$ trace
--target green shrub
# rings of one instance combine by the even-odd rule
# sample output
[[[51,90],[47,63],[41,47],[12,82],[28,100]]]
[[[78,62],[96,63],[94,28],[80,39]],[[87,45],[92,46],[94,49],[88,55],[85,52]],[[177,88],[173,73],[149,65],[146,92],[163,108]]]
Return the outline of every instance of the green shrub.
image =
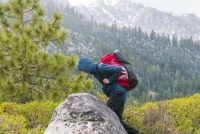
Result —
[[[153,134],[184,134],[200,134],[200,94],[196,94],[196,95],[189,97],[185,98],[175,99],[168,101],[149,103],[147,103],[141,107],[127,106],[124,113],[124,119],[128,122],[136,127],[144,133]]]
[[[17,103],[13,102],[5,102],[1,104],[0,107],[0,112],[8,113],[12,113],[14,108],[17,106]]]
[[[15,114],[23,115],[28,121],[27,127],[30,128],[35,128],[39,126],[42,127],[47,127],[48,124],[51,118],[53,112],[55,108],[55,107],[59,104],[52,101],[48,101],[42,102],[37,101],[29,103],[25,104],[22,104],[17,106],[14,111]]]
[[[146,134],[200,134],[200,93],[190,97],[170,100],[171,101],[166,101],[150,103],[147,103],[141,106],[135,107],[137,106],[128,105],[125,110],[124,115],[124,120],[137,128],[142,132]],[[29,103],[23,104],[11,103],[13,102],[7,103],[9,102],[0,103],[0,134],[17,134],[15,133],[24,134],[43,134],[47,126],[50,121],[52,114],[54,110],[59,104],[58,102],[48,101],[35,101]],[[96,94],[101,97],[104,101],[106,97],[100,94]]]
[[[106,102],[108,98],[105,94],[100,92],[96,92],[95,94],[102,102],[106,103]]]
[[[195,134],[199,134],[200,132],[200,98],[200,94],[196,94],[196,95],[186,98],[176,99],[172,100],[169,105],[168,112],[170,116],[170,120],[171,124],[175,126],[177,128],[184,134],[189,134],[187,133]]]
[[[14,134],[18,133],[21,134],[25,134],[29,133],[30,134],[43,134],[51,118],[53,112],[56,107],[59,103],[58,102],[48,101],[38,102],[40,101],[35,101],[33,102],[32,102],[24,104],[20,104],[9,102],[5,102],[0,104],[0,134]]]
[[[27,120],[24,116],[20,115],[14,115],[6,113],[4,113],[0,115],[0,132],[2,133],[11,134],[22,133],[27,132],[26,126],[27,122]]]

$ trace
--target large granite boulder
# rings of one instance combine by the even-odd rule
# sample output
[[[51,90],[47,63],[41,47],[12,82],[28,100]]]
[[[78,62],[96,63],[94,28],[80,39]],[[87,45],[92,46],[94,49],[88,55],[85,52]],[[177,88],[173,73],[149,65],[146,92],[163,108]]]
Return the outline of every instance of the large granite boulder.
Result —
[[[64,103],[57,107],[53,114],[50,124],[49,124],[47,130],[46,128],[45,134],[127,134],[116,114],[108,107],[103,103],[95,97],[89,94],[85,93],[81,93],[79,94],[73,94],[68,97],[65,101]]]

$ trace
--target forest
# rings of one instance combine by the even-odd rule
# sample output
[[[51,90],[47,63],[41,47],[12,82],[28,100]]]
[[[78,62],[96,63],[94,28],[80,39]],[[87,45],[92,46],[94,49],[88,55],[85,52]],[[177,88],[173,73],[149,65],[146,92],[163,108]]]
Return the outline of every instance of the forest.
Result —
[[[133,92],[130,92],[130,95],[140,102],[169,99],[176,97],[187,96],[199,92],[200,84],[199,70],[200,66],[199,58],[200,58],[199,52],[200,50],[200,42],[192,39],[192,37],[188,37],[187,39],[178,37],[177,35],[173,35],[173,36],[157,33],[153,30],[149,33],[145,32],[141,27],[119,27],[113,21],[113,24],[109,26],[105,24],[99,24],[92,20],[88,21],[83,16],[78,13],[72,8],[67,7],[69,8],[63,9],[66,12],[64,17],[63,26],[68,28],[70,31],[70,35],[69,37],[72,43],[66,43],[68,45],[63,45],[61,50],[65,53],[70,53],[67,48],[72,44],[76,47],[83,44],[89,48],[88,52],[85,48],[84,51],[77,49],[76,48],[74,52],[81,56],[86,56],[95,59],[97,63],[102,56],[107,53],[111,53],[116,49],[121,51],[125,54],[132,64],[135,72],[140,78],[139,85]],[[100,88],[97,82],[96,90]]]

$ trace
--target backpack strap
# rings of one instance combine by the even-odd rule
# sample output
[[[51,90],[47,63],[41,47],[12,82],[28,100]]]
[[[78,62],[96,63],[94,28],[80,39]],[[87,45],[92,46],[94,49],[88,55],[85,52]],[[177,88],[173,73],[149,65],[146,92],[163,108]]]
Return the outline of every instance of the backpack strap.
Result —
[[[97,63],[96,68],[96,73],[95,77],[100,80],[101,78],[101,83],[104,78],[98,68],[100,64],[103,64],[101,63]]]

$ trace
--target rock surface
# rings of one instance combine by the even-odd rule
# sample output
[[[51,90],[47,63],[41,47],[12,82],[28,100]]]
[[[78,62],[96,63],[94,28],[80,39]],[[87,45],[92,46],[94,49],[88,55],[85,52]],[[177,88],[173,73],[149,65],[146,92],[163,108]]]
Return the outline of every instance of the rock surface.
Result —
[[[85,93],[78,93],[80,94],[75,94],[71,95],[66,99],[64,103],[57,107],[53,114],[51,121],[47,128],[45,132],[45,134],[127,134],[125,130],[121,124],[116,114],[109,108],[99,100],[95,97],[89,94]]]

